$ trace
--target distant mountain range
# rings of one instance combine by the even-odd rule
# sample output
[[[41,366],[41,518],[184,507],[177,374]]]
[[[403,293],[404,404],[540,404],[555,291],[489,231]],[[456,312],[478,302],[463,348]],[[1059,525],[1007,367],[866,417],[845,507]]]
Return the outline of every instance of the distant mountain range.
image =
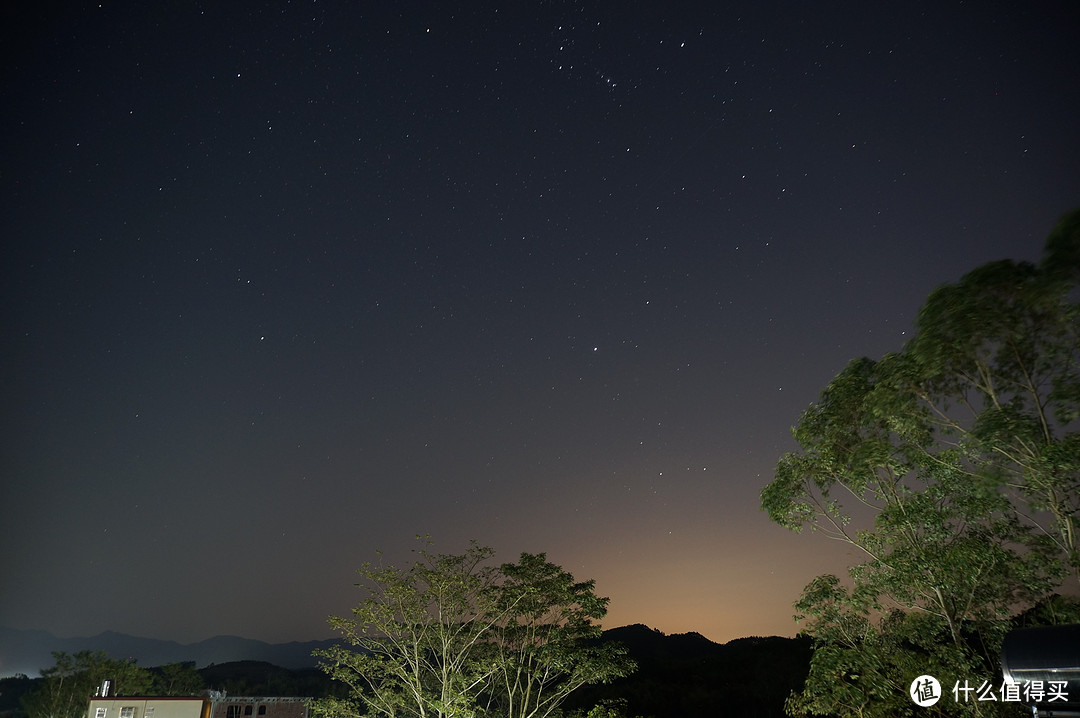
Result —
[[[602,641],[620,641],[638,665],[636,673],[608,684],[582,687],[571,696],[566,707],[586,710],[604,700],[623,701],[628,715],[643,715],[658,718],[699,718],[718,715],[784,718],[783,703],[792,690],[799,690],[807,674],[812,646],[809,638],[749,637],[718,644],[696,633],[667,635],[642,624],[605,630]],[[135,658],[140,666],[150,668],[173,662],[195,661],[206,686],[235,695],[293,695],[318,697],[332,694],[334,682],[315,667],[312,650],[334,644],[335,640],[274,644],[224,635],[187,645],[108,632],[89,638],[60,639],[44,631],[17,630],[0,627],[0,718],[16,718],[21,696],[33,688],[35,681],[6,677],[21,673],[32,677],[55,663],[51,651],[103,650],[113,658]]]
[[[140,666],[151,667],[173,662],[195,661],[197,667],[242,660],[262,661],[293,670],[317,666],[311,652],[318,648],[324,648],[336,643],[336,639],[275,644],[232,636],[218,636],[193,644],[181,644],[176,642],[131,636],[110,631],[91,637],[59,638],[45,631],[12,629],[0,626],[0,679],[21,673],[33,677],[39,675],[40,670],[54,665],[53,651],[72,653],[83,650],[103,650],[112,658],[135,658]]]

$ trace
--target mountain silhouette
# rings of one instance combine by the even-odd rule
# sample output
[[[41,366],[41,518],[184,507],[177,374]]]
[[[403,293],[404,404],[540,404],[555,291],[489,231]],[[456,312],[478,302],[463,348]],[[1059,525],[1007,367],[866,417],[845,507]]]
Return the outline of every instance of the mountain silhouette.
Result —
[[[605,630],[600,641],[619,641],[639,666],[635,674],[605,685],[584,686],[570,696],[566,707],[588,709],[602,700],[622,702],[626,715],[659,718],[706,718],[710,716],[783,717],[783,702],[792,690],[800,689],[808,671],[811,649],[810,638],[746,637],[720,645],[695,632],[669,635],[640,624]],[[286,695],[320,697],[341,693],[345,688],[317,669],[311,651],[335,644],[335,640],[273,644],[231,636],[219,636],[189,645],[106,632],[90,638],[61,639],[43,631],[22,631],[0,627],[0,718],[18,707],[18,696],[31,688],[33,680],[3,677],[20,673],[36,676],[41,669],[55,664],[50,651],[104,650],[111,658],[134,658],[144,668],[175,662],[195,662],[208,688],[227,691],[231,695]]]
[[[51,652],[58,651],[73,653],[84,650],[103,650],[113,659],[134,658],[140,666],[149,667],[175,662],[194,661],[198,668],[218,663],[246,660],[262,661],[290,669],[314,668],[317,664],[311,653],[317,648],[325,648],[338,643],[337,639],[276,644],[233,636],[218,636],[190,644],[140,637],[109,631],[91,637],[59,638],[45,631],[15,629],[0,627],[0,678],[21,674],[37,677],[41,669],[49,667],[55,663]]]

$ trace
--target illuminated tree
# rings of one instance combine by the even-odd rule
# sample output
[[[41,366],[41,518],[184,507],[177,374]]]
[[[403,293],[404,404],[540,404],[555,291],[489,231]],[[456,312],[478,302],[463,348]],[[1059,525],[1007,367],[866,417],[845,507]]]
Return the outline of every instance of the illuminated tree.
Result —
[[[788,701],[792,714],[905,715],[917,708],[905,697],[912,678],[928,672],[951,686],[954,678],[995,675],[998,649],[1012,613],[1046,599],[1063,581],[1076,588],[1080,567],[1076,521],[1080,511],[1080,309],[1080,212],[1073,212],[1053,230],[1040,265],[1007,261],[989,263],[931,294],[918,317],[916,335],[899,354],[853,361],[833,380],[793,430],[803,451],[781,458],[773,481],[762,491],[762,505],[773,521],[797,531],[808,526],[857,549],[866,560],[851,569],[850,588],[834,576],[819,577],[806,588],[796,610],[818,642],[805,690]],[[959,705],[946,700],[938,710],[990,714],[1007,708],[987,703]]]
[[[315,710],[325,716],[345,718],[356,715],[466,717],[489,715],[524,717],[552,715],[571,690],[585,683],[607,680],[626,674],[633,666],[615,649],[587,645],[585,640],[599,636],[590,620],[604,616],[607,599],[594,596],[592,582],[574,583],[573,577],[541,556],[522,554],[520,564],[489,565],[493,550],[473,543],[463,555],[417,552],[419,560],[404,568],[366,564],[359,571],[366,597],[352,612],[352,618],[330,617],[331,625],[342,634],[348,644],[317,652],[328,674],[350,687],[349,699],[320,701]]]
[[[542,718],[556,714],[566,697],[582,685],[610,681],[628,674],[635,668],[620,644],[598,642],[602,631],[596,622],[605,615],[608,599],[594,595],[595,581],[576,582],[571,574],[547,560],[545,554],[534,555],[522,553],[518,564],[503,564],[500,569],[503,579],[496,591],[495,613],[499,616],[487,643],[496,667],[488,694],[488,710],[513,718]]]

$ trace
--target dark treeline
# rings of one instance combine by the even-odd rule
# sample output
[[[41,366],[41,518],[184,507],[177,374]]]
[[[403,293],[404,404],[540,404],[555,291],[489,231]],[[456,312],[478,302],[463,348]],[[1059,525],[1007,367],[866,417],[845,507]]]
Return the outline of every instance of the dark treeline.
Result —
[[[813,646],[808,638],[754,637],[737,639],[725,644],[716,644],[697,633],[666,635],[642,625],[634,625],[606,631],[603,638],[622,642],[638,665],[636,673],[607,685],[584,686],[568,702],[568,708],[587,708],[603,700],[625,701],[623,715],[657,718],[686,718],[708,716],[778,718],[784,716],[784,702],[792,690],[801,688],[807,674]]]
[[[783,702],[793,689],[800,688],[808,670],[811,651],[810,640],[774,637],[737,639],[726,644],[715,644],[697,633],[666,635],[640,624],[605,631],[603,640],[621,641],[639,666],[635,674],[607,685],[586,686],[573,693],[565,708],[586,710],[603,700],[620,706],[624,715],[648,718],[682,718],[712,716],[771,718],[783,716]],[[345,687],[317,668],[292,670],[256,660],[214,664],[197,670],[206,690],[222,691],[232,696],[269,696],[342,697]],[[45,679],[18,676],[0,680],[0,718],[26,718],[21,699]]]

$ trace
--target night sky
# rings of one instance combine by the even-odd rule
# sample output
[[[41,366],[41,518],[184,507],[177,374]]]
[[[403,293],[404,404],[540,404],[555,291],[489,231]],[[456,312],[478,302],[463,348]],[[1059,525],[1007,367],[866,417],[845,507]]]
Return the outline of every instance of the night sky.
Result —
[[[408,561],[417,534],[430,534],[441,552],[461,552],[473,538],[509,562],[521,551],[542,552],[611,599],[606,627],[642,622],[668,633],[697,631],[714,640],[796,632],[792,604],[811,577],[857,559],[823,536],[791,534],[767,521],[758,500],[801,412],[849,359],[900,349],[928,292],[991,259],[1038,259],[1044,238],[1061,214],[1080,204],[1080,29],[1075,2],[485,2],[104,2],[5,11],[0,98],[0,330],[0,625],[84,636],[108,630],[188,642],[226,633],[275,642],[330,637],[326,615],[345,613],[359,598],[355,570],[365,560]]]

